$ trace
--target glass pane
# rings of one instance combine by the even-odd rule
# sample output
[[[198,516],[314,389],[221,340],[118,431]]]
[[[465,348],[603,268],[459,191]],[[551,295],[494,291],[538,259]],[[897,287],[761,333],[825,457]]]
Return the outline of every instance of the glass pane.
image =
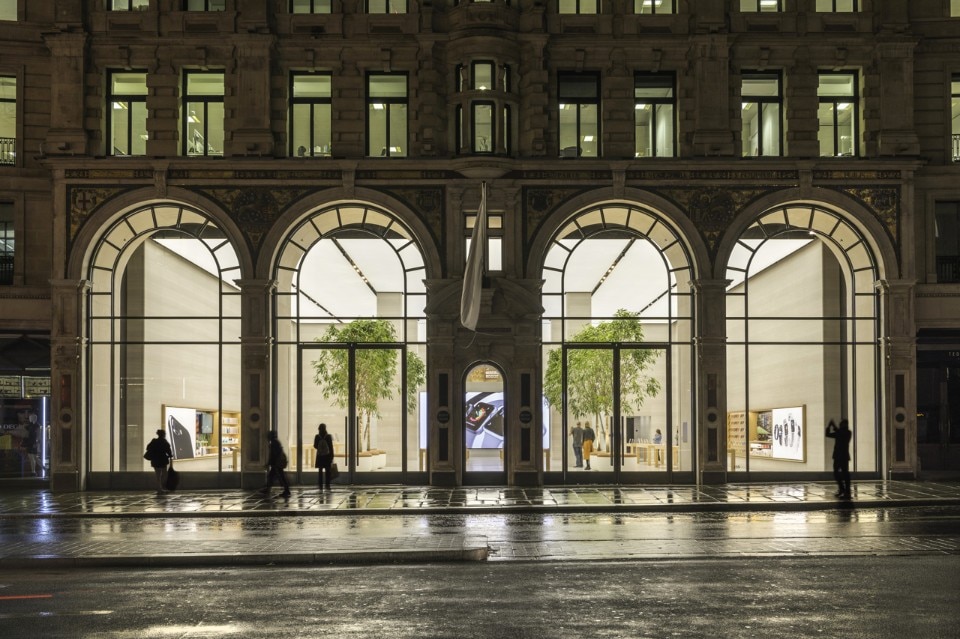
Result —
[[[381,103],[372,103],[368,108],[368,150],[367,152],[369,156],[387,156],[387,109],[385,104]]]
[[[780,155],[780,105],[777,103],[765,103],[760,105],[761,117],[761,135],[762,143],[760,151],[762,156],[776,156]]]
[[[147,95],[148,91],[146,83],[146,73],[119,73],[111,73],[111,91],[112,95],[128,96]]]
[[[818,108],[818,123],[819,121],[818,136],[821,156],[832,156],[836,154],[835,143],[834,108],[833,104],[820,104]]]
[[[597,105],[587,104],[589,105],[580,105],[580,140],[581,155],[584,157],[598,157],[599,153],[599,121],[598,117],[599,109]]]
[[[428,409],[427,392],[424,363],[426,362],[426,345],[421,344],[407,346],[408,387],[407,392],[407,429],[406,444],[407,448],[406,469],[410,471],[424,472],[428,470]],[[416,365],[416,373],[410,372]]]
[[[674,12],[674,0],[635,0],[634,5],[634,12],[638,14],[670,14]]]
[[[187,96],[224,96],[224,75],[221,73],[189,73],[187,76]]]
[[[635,157],[653,157],[655,148],[653,122],[654,111],[653,110],[654,105],[645,102],[645,104],[635,104]]]
[[[855,74],[828,74],[823,73],[819,74],[818,96],[823,97],[853,97],[855,94],[855,87],[854,83],[856,76]]]
[[[305,157],[309,155],[312,147],[311,135],[312,131],[310,122],[311,118],[312,105],[308,104],[294,104],[292,110],[291,134],[292,144],[296,157]]]
[[[469,370],[465,380],[464,418],[465,469],[469,472],[502,472],[504,468],[504,442],[506,438],[504,408],[504,384],[499,370],[492,366],[480,364]]]
[[[331,98],[331,76],[327,75],[295,75],[293,82],[293,98]]]
[[[369,78],[369,88],[368,95],[372,98],[407,98],[407,79],[405,75],[371,75]]]
[[[578,114],[577,105],[573,104],[561,104],[559,112],[559,128],[561,157],[578,157],[581,152],[577,136],[577,126]]]
[[[134,102],[130,104],[130,132],[131,130],[130,151],[130,155],[146,155],[146,145],[148,137],[146,125],[147,117],[147,107],[145,102]]]
[[[668,418],[667,389],[667,359],[665,351],[657,349],[625,349],[620,351],[620,387],[619,391],[620,411],[618,426],[621,441],[619,448],[621,469],[626,472],[666,472],[669,463],[675,471],[680,464],[678,440],[681,434],[677,428],[675,433]],[[688,422],[691,416],[686,415]]]
[[[207,105],[207,114],[208,120],[206,130],[206,155],[222,155],[224,147],[223,145],[224,133],[224,107],[223,103],[211,103]]]
[[[127,124],[129,119],[130,109],[130,103],[114,101],[110,105],[110,112],[111,120],[110,124],[112,137],[109,152],[112,155],[125,155],[129,154],[129,142],[127,130]]]
[[[843,102],[837,105],[837,142],[839,147],[837,150],[837,155],[846,156],[851,156],[854,154],[855,144],[854,121],[856,114],[853,103]]]
[[[473,88],[477,90],[489,90],[494,88],[494,65],[491,63],[474,63],[473,68]]]
[[[655,106],[656,123],[654,143],[657,157],[673,157],[675,154],[675,149],[674,142],[675,138],[674,131],[674,106],[671,104],[660,104]]]
[[[613,411],[613,352],[609,349],[596,349],[567,349],[566,354],[566,366],[567,384],[563,389],[559,368],[562,359],[559,355],[551,356],[546,374],[545,391],[549,402],[559,410],[562,406],[562,394],[566,393],[567,405],[566,422],[569,428],[569,441],[573,454],[568,456],[567,470],[576,473],[601,470],[611,471],[610,443],[613,436],[610,428]]]
[[[760,153],[760,104],[755,102],[745,102],[742,103],[741,115],[742,123],[742,152],[745,157],[757,157]]]
[[[406,156],[408,152],[407,143],[407,105],[392,104],[389,109],[390,125],[390,139],[389,156]]]
[[[483,104],[473,105],[474,129],[474,152],[493,152],[494,126],[493,117],[494,109],[493,105]]]

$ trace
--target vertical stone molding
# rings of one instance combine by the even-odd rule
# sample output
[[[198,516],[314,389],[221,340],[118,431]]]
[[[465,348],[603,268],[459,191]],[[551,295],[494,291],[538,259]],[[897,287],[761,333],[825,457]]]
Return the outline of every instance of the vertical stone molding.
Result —
[[[911,280],[883,280],[877,285],[880,292],[883,318],[882,325],[886,327],[884,343],[884,375],[886,391],[885,410],[887,424],[887,448],[886,469],[877,469],[893,478],[911,479],[917,476],[916,374],[916,330],[914,312],[914,294],[915,282]]]
[[[87,151],[87,136],[84,126],[84,94],[77,89],[84,86],[85,51],[87,38],[86,33],[50,33],[44,36],[44,41],[51,53],[51,67],[57,70],[50,77],[50,122],[44,142],[43,155],[85,155]]]
[[[697,326],[695,341],[698,366],[696,400],[698,409],[698,467],[701,481],[705,483],[722,483],[726,481],[727,436],[726,417],[727,413],[726,380],[726,290],[729,280],[696,280],[690,283],[695,295]]]
[[[51,363],[51,446],[50,465],[51,489],[55,492],[74,492],[83,489],[85,479],[83,434],[85,430],[83,417],[86,413],[85,398],[84,352],[86,343],[85,335],[84,310],[89,283],[85,280],[51,280],[51,297],[53,316],[51,339],[52,354]]]
[[[912,42],[892,42],[880,45],[877,50],[877,62],[879,69],[880,129],[878,133],[878,153],[883,156],[916,155],[920,153],[919,141],[915,130],[914,113],[912,106],[914,102],[914,68],[913,53],[916,43]]]
[[[728,156],[734,154],[734,143],[730,122],[728,89],[729,79],[729,43],[724,35],[707,35],[692,38],[689,55],[696,80],[695,128],[692,139],[694,154],[704,156]]]
[[[256,35],[237,36],[240,40],[237,46],[237,73],[235,95],[229,97],[225,96],[225,102],[233,102],[229,107],[233,114],[233,136],[232,145],[228,152],[232,155],[273,155],[273,137],[270,118],[270,83],[272,38],[268,36]]]
[[[241,437],[243,444],[243,461],[241,482],[245,487],[262,485],[267,456],[267,444],[266,433],[272,428],[271,357],[272,338],[271,334],[270,301],[276,283],[272,280],[240,279],[235,282],[241,289],[241,351],[242,371],[241,406],[242,410]]]

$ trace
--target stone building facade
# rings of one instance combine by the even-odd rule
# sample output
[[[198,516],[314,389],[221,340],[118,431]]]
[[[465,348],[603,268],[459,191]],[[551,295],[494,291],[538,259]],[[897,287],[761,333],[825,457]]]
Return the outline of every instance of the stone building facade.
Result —
[[[527,0],[390,2],[253,0],[193,1],[20,0],[0,26],[0,75],[15,85],[13,152],[0,167],[0,190],[12,275],[0,289],[0,328],[8,348],[50,343],[47,365],[9,364],[4,375],[49,375],[49,477],[55,490],[151,485],[139,453],[157,426],[171,424],[173,398],[147,399],[154,344],[178,344],[177,358],[195,348],[218,362],[209,401],[189,400],[188,375],[179,396],[198,414],[192,454],[217,460],[190,480],[195,485],[254,486],[263,481],[267,431],[280,428],[303,476],[312,473],[306,364],[316,343],[303,309],[300,255],[322,238],[376,236],[394,246],[408,280],[403,290],[376,291],[377,312],[400,327],[395,346],[425,360],[419,405],[402,418],[392,445],[403,459],[389,474],[366,468],[358,431],[359,399],[346,398],[342,461],[352,480],[435,484],[696,481],[830,475],[829,449],[819,440],[826,419],[856,416],[856,473],[913,478],[923,471],[960,469],[960,423],[951,435],[948,375],[960,353],[960,274],[950,270],[960,226],[947,223],[960,195],[956,114],[960,81],[960,21],[949,1],[858,0],[851,11],[817,0],[782,0],[774,10],[750,10],[737,0],[550,2]],[[579,472],[570,431],[585,415],[541,400],[551,350],[573,362],[577,328],[612,319],[585,295],[630,266],[601,250],[582,264],[605,260],[592,289],[574,288],[573,262],[555,265],[549,256],[606,239],[647,245],[663,260],[666,306],[644,325],[662,368],[650,425],[623,394],[601,418],[608,429],[593,476]],[[219,267],[221,302],[200,312],[200,297],[176,311],[157,310],[147,281],[165,282],[171,298],[190,295],[173,269],[151,269],[144,241],[180,233],[206,245]],[[503,400],[500,454],[491,471],[471,474],[465,427],[469,370],[479,363],[499,375]],[[499,261],[485,272],[477,332],[459,324],[467,246],[483,183]],[[786,388],[793,368],[805,368],[815,393],[764,398],[763,380],[781,375]],[[797,249],[753,271],[761,243],[776,238],[820,242],[824,248]],[[775,411],[803,408],[804,448],[791,457]],[[634,343],[604,342],[619,382]],[[321,78],[302,95],[313,124],[300,126],[296,78]],[[659,422],[665,432],[656,467],[643,451]],[[794,259],[828,264],[804,285]],[[816,324],[815,335],[795,354],[792,333]],[[765,110],[762,135],[749,127],[749,104]],[[142,79],[142,90],[119,90],[124,73]],[[339,244],[358,273],[365,269],[345,239]],[[624,279],[623,298],[647,272],[641,269]],[[215,432],[200,426],[202,407],[215,416]],[[562,366],[566,401],[572,402],[571,371]],[[740,440],[730,431],[738,417],[749,424]],[[230,419],[243,445],[227,446]],[[790,298],[822,302],[814,313]],[[133,267],[159,280],[120,275]],[[143,109],[141,121],[112,111]],[[403,255],[404,240],[417,250],[412,262]],[[355,358],[364,346],[341,344]],[[652,106],[659,122],[638,114]]]

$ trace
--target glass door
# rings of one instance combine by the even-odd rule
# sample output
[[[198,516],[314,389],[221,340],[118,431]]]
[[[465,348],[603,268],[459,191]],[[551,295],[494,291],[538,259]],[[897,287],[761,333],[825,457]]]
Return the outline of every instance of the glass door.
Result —
[[[490,364],[477,364],[467,372],[464,382],[464,417],[463,421],[464,453],[463,464],[465,485],[503,485],[506,481],[506,433],[504,380],[500,369]]]

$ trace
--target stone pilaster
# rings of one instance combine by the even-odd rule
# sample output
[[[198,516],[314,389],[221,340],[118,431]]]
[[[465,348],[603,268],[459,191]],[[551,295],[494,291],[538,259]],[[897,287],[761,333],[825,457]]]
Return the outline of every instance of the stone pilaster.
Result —
[[[726,419],[727,410],[726,357],[726,294],[727,280],[698,280],[690,283],[695,293],[696,315],[698,324],[695,342],[698,366],[696,400],[699,408],[697,424],[698,436],[698,467],[702,483],[722,483],[726,481],[727,434]]]
[[[914,280],[886,280],[878,283],[882,299],[883,324],[885,328],[884,359],[886,393],[885,410],[887,457],[885,461],[887,469],[877,469],[882,472],[888,471],[890,478],[910,479],[915,478],[917,473],[916,374],[916,330],[914,314]]]
[[[86,413],[84,384],[85,324],[83,320],[88,283],[84,280],[51,280],[51,298],[53,313],[51,337],[51,444],[50,465],[51,487],[54,492],[75,492],[83,489],[86,474],[83,435],[85,428],[83,418]]]
[[[272,37],[260,35],[241,36],[237,46],[237,75],[234,96],[225,97],[225,101],[233,102],[228,109],[234,114],[232,127],[233,137],[228,149],[229,154],[235,156],[252,156],[273,155],[274,141],[271,126],[270,91],[271,53],[273,42]]]
[[[87,37],[84,33],[63,32],[44,35],[44,40],[51,53],[50,67],[57,70],[50,77],[50,120],[42,151],[42,155],[87,155],[87,136],[84,126],[84,93],[78,88],[84,86],[84,77],[86,42]]]
[[[730,49],[727,37],[722,35],[705,35],[691,38],[690,56],[696,83],[694,92],[695,102],[694,130],[692,137],[692,151],[694,155],[705,156],[728,156],[734,154],[734,137],[731,129],[729,107],[729,55]]]
[[[262,485],[267,456],[267,444],[266,433],[272,428],[271,419],[272,414],[271,369],[270,300],[275,284],[273,280],[250,280],[236,280],[241,289],[242,307],[241,332],[241,385],[241,408],[242,486],[253,487]]]
[[[877,65],[879,69],[879,101],[880,129],[877,134],[878,154],[882,156],[919,155],[920,148],[914,120],[914,70],[913,51],[917,43],[906,41],[881,44],[877,49]]]

